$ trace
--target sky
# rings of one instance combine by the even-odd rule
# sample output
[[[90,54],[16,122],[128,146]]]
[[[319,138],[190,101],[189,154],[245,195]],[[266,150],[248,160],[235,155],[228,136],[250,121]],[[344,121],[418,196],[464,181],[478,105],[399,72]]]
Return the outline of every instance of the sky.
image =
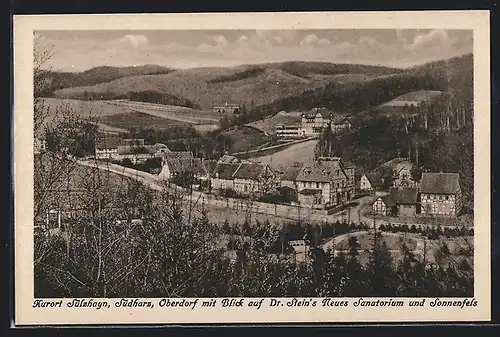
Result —
[[[36,48],[48,48],[53,56],[43,67],[57,71],[79,72],[98,66],[135,66],[151,64],[174,68],[212,67],[287,61],[314,61],[338,63],[352,63],[378,65],[403,68],[473,52],[472,30],[404,30],[330,29],[328,30],[173,30],[151,31],[38,31],[34,34],[39,36]]]

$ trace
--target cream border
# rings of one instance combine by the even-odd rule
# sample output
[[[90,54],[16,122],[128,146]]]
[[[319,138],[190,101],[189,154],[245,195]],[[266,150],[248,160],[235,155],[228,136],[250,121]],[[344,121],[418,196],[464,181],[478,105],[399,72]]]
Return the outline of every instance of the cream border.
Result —
[[[137,324],[200,323],[356,322],[411,321],[477,321],[490,320],[490,106],[490,62],[489,11],[474,11],[355,12],[273,13],[150,14],[54,15],[14,15],[14,175],[15,221],[15,321],[17,325],[46,324],[113,324],[133,323]],[[232,309],[219,308],[198,310],[157,308],[151,309],[109,309],[105,310],[87,309],[33,309],[33,270],[32,266],[33,246],[32,220],[33,206],[29,200],[33,200],[33,171],[32,167],[33,149],[32,62],[33,30],[119,30],[198,29],[324,29],[329,28],[379,29],[383,28],[414,29],[474,29],[475,154],[475,298],[479,305],[471,309],[429,308],[355,308],[351,306],[342,309],[301,307],[282,309],[263,307],[258,311],[252,308]]]

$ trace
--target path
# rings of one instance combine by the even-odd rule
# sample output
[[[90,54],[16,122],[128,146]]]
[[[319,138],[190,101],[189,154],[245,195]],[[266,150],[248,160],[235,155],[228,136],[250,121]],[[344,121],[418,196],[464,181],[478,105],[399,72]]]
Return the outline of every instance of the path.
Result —
[[[298,206],[289,206],[255,202],[246,199],[218,198],[210,194],[198,191],[192,191],[191,194],[182,193],[183,198],[192,202],[218,208],[225,208],[252,213],[266,214],[290,220],[299,220],[315,222],[332,222],[348,220],[352,222],[363,222],[371,225],[373,220],[361,214],[361,210],[369,201],[371,197],[365,197],[358,199],[359,204],[352,208],[328,215],[324,211]],[[136,180],[157,191],[161,191],[167,188],[174,189],[178,191],[187,192],[186,190],[173,184],[164,185],[164,179],[156,175],[110,163],[98,162],[94,160],[78,161],[79,164],[94,167],[125,176]],[[375,222],[376,226],[391,224],[412,226],[413,225],[424,227],[435,227],[434,225],[413,223],[398,223],[377,219]],[[453,228],[457,226],[440,226]],[[346,210],[350,214],[346,217]]]

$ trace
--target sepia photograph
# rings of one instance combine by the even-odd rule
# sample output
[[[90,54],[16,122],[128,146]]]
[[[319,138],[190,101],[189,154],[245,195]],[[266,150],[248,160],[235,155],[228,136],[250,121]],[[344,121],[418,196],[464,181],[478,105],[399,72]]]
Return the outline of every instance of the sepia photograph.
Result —
[[[477,110],[476,82],[477,52],[474,27],[427,28],[423,21],[422,27],[377,26],[341,27],[286,26],[226,28],[198,28],[110,27],[81,29],[33,28],[31,46],[32,76],[32,121],[23,111],[23,137],[32,133],[32,142],[23,142],[31,170],[30,193],[20,197],[24,203],[32,195],[32,213],[23,217],[31,222],[31,259],[21,263],[32,267],[30,306],[36,308],[57,306],[58,299],[68,300],[67,308],[111,309],[155,306],[150,299],[161,299],[156,306],[201,307],[194,299],[213,298],[202,306],[238,307],[239,298],[263,298],[284,298],[285,307],[317,306],[341,308],[348,297],[352,306],[402,307],[401,298],[414,298],[414,307],[425,297],[431,307],[455,306],[456,301],[475,308],[478,300],[477,245],[478,216],[484,221],[478,225],[489,231],[489,201],[478,215],[478,189],[476,177],[490,172],[476,165],[478,141],[490,142],[477,133],[478,113],[489,119],[489,109]],[[283,306],[278,299],[266,306]]]

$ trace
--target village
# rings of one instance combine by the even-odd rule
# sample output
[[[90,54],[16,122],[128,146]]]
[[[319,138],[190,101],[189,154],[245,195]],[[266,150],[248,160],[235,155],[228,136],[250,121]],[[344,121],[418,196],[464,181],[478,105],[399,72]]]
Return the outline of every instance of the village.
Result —
[[[191,151],[172,151],[165,143],[145,144],[145,139],[130,139],[108,136],[96,139],[94,153],[90,158],[148,172],[180,187],[203,192],[214,196],[292,206],[321,211],[327,215],[339,212],[345,214],[351,208],[357,207],[358,221],[362,221],[360,213],[366,218],[383,218],[401,223],[418,224],[437,218],[443,221],[452,221],[461,215],[462,197],[459,174],[455,172],[421,172],[419,177],[414,171],[414,164],[406,157],[393,158],[369,173],[359,174],[355,166],[339,157],[319,157],[307,162],[297,161],[283,170],[277,170],[271,166],[226,153],[217,160],[195,158]],[[352,125],[348,117],[337,117],[326,108],[316,108],[300,114],[301,123],[292,125],[276,124],[276,135],[282,139],[292,138],[317,137],[329,127],[334,135],[349,131]],[[45,151],[44,141],[37,140],[35,151],[39,153]],[[238,105],[228,105],[232,113],[238,113]],[[214,109],[229,108],[227,104]]]
[[[474,158],[474,108],[472,90],[472,55],[459,55],[450,59],[425,62],[406,68],[361,64],[303,61],[255,62],[199,68],[165,67],[160,65],[107,68],[98,67],[75,73],[48,71],[39,76],[40,88],[35,88],[35,120],[33,132],[33,220],[35,295],[43,297],[154,297],[315,296],[473,296],[474,246]]]

